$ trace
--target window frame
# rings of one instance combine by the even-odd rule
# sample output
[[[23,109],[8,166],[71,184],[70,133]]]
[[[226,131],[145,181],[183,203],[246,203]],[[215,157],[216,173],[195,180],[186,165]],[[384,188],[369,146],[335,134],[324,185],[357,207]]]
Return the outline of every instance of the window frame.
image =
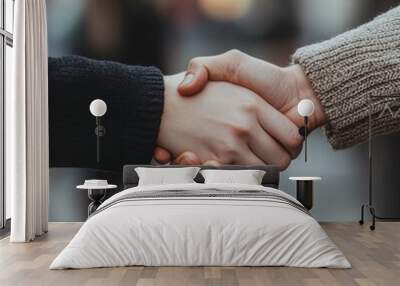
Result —
[[[4,232],[9,231],[10,221],[6,217],[6,197],[5,182],[4,178],[5,176],[4,172],[5,170],[4,165],[5,157],[4,159],[5,149],[4,151],[5,143],[5,106],[6,80],[6,46],[13,47],[13,34],[7,31],[6,25],[7,17],[11,17],[6,13],[6,1],[12,1],[13,8],[12,11],[14,14],[15,0],[0,0],[1,9],[0,34],[0,64],[1,62],[0,71],[0,237]],[[14,15],[11,16],[14,19]]]

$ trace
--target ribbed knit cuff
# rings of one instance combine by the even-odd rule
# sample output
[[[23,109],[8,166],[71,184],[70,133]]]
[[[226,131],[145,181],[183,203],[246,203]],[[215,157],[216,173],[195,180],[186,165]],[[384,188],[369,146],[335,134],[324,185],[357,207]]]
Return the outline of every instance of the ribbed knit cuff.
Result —
[[[135,77],[135,82],[138,88],[134,88],[133,90],[142,94],[134,94],[130,95],[135,98],[130,106],[129,99],[125,108],[126,114],[132,114],[132,116],[127,116],[124,124],[123,137],[125,138],[124,143],[125,154],[130,158],[136,158],[136,162],[129,163],[149,163],[152,157],[157,143],[157,139],[161,122],[161,118],[164,104],[164,83],[163,76],[159,69],[152,67],[144,67],[132,66],[132,76]],[[139,79],[137,74],[140,74]]]
[[[372,135],[380,135],[394,132],[400,130],[400,114],[395,116],[400,102],[400,6],[390,11],[377,17],[373,21],[326,41],[301,48],[293,54],[293,62],[300,65],[311,83],[325,111],[328,121],[325,127],[327,136],[330,143],[335,149],[345,148],[368,140],[369,123],[368,119],[371,105],[372,119]],[[372,104],[368,105],[370,99]]]

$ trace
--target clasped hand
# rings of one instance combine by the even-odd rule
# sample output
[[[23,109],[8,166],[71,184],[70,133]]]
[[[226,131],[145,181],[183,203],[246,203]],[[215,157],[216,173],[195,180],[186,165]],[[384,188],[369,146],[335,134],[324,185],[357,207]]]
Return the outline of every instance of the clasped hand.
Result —
[[[191,60],[185,73],[165,77],[164,108],[154,158],[162,164],[172,160],[176,164],[210,164],[214,165],[225,164],[243,164],[248,165],[275,164],[281,169],[286,169],[292,160],[298,156],[301,150],[303,139],[298,130],[303,124],[303,118],[297,114],[297,105],[300,100],[308,98],[314,102],[315,111],[309,120],[309,129],[312,130],[324,124],[326,120],[322,107],[308,80],[299,65],[294,65],[283,68],[255,58],[236,50],[232,50],[220,55],[195,58]]]

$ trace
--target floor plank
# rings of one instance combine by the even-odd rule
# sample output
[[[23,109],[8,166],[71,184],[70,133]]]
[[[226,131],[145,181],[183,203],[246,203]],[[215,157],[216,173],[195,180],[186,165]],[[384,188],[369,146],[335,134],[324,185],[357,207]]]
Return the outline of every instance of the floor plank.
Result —
[[[64,285],[68,286],[77,285],[101,285],[174,286],[186,285],[201,286],[214,286],[218,285],[237,286],[297,285],[312,286],[326,285],[367,286],[388,286],[400,284],[398,276],[400,272],[400,222],[379,222],[374,233],[368,229],[368,225],[360,226],[355,223],[323,223],[322,226],[331,238],[345,254],[352,264],[353,269],[314,269],[279,267],[129,267],[76,270],[64,270],[52,271],[48,270],[49,265],[58,253],[63,249],[80,227],[81,223],[49,223],[49,233],[31,243],[25,244],[10,244],[8,238],[0,240],[0,285],[7,286]]]

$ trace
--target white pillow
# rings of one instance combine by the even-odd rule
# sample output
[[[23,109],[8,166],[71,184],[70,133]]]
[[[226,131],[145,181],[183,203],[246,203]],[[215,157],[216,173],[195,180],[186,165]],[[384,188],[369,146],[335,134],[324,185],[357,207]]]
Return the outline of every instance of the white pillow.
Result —
[[[222,170],[210,169],[208,170],[203,170],[200,172],[204,178],[206,184],[211,183],[223,183],[257,185],[261,185],[264,176],[266,172],[261,170]]]
[[[155,185],[174,184],[195,183],[194,180],[200,169],[199,167],[165,168],[156,168],[136,167],[135,170],[139,177],[138,186]]]

